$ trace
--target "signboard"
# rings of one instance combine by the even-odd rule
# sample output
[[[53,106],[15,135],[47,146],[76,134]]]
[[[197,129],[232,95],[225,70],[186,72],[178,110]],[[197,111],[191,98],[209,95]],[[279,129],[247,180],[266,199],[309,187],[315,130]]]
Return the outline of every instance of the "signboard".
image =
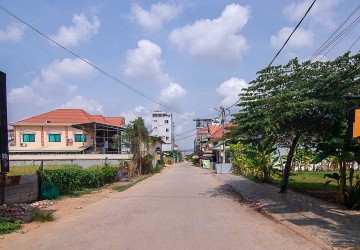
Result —
[[[6,74],[0,71],[0,159],[1,157],[0,162],[1,173],[5,173],[9,172],[9,153],[8,144],[7,111],[6,89]]]
[[[348,133],[350,137],[350,139],[360,139],[360,108],[354,108],[356,109],[351,109],[349,113],[349,118],[348,122],[349,126],[348,129]]]
[[[161,153],[161,147],[156,147],[155,152],[157,153]]]
[[[203,162],[203,168],[208,169],[210,169],[210,160],[205,160],[201,161]]]

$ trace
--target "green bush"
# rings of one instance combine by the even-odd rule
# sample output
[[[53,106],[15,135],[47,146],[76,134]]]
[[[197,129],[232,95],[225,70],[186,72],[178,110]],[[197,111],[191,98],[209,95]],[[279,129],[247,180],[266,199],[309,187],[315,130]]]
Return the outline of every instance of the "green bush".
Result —
[[[21,224],[20,221],[8,220],[5,219],[0,217],[0,235],[3,234],[7,234],[17,230],[21,228]]]
[[[97,188],[102,186],[105,184],[110,183],[115,181],[115,177],[118,171],[118,167],[107,166],[102,167],[85,169],[77,168],[60,169],[52,170],[46,170],[42,171],[43,176],[45,181],[48,181],[56,185],[59,189],[61,195],[65,195],[70,194],[75,191],[80,191],[86,188]]]
[[[168,158],[167,157],[166,162],[168,165],[172,165],[174,162],[173,158]]]
[[[142,174],[148,174],[152,172],[153,170],[152,162],[153,160],[153,156],[151,154],[147,154],[143,156],[141,164],[142,164]]]
[[[157,164],[162,165],[166,164],[165,163],[163,158],[161,156],[161,159],[157,160]]]
[[[350,208],[360,210],[360,180],[357,180],[354,186],[353,187],[352,191],[350,195],[349,203],[348,205]]]
[[[49,221],[54,221],[55,219],[53,215],[54,211],[46,210],[41,210],[35,209],[37,210],[34,210],[31,217],[32,217],[32,221],[44,222]]]

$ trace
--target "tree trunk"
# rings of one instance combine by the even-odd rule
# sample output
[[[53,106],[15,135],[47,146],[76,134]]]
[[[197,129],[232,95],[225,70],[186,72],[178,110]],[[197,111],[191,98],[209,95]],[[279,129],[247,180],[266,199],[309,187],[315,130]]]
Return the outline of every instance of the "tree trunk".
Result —
[[[345,205],[346,203],[346,192],[345,194],[346,188],[346,163],[345,161],[341,161],[340,164],[340,170],[339,168],[340,176],[340,185],[339,196],[339,200],[340,204]]]
[[[287,188],[288,180],[291,168],[291,164],[294,154],[294,153],[300,137],[300,134],[297,134],[294,138],[293,140],[288,154],[287,159],[284,170],[283,171],[283,175],[280,188],[280,193],[285,193]]]

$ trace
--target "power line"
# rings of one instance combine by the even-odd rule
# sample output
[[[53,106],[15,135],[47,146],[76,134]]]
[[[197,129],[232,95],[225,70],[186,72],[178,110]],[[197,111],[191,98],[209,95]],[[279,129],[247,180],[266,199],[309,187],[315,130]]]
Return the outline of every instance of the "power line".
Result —
[[[175,135],[175,137],[180,136],[187,133],[197,130],[198,129],[193,129],[188,131],[187,131],[177,135]]]
[[[194,137],[197,135],[195,134],[193,135],[191,135],[181,138],[175,140],[178,141],[189,138],[190,137]]]
[[[342,32],[340,37],[334,41],[339,40],[334,44],[333,45],[329,50],[320,58],[320,60],[326,56],[335,46],[339,44],[341,40],[347,36],[355,27],[355,26],[359,24],[360,20],[360,16],[352,23]]]
[[[336,41],[341,34],[343,34],[344,31],[343,31],[334,38],[335,34],[346,24],[355,13],[359,10],[360,6],[359,4],[349,15],[342,23],[331,35],[320,47],[313,55],[310,59],[310,61],[314,61],[317,56],[319,55],[335,41]],[[333,40],[330,39],[332,39],[333,37]]]
[[[0,9],[20,22],[39,34],[58,46],[87,64],[106,76],[118,83],[131,90],[137,94],[149,100],[154,103],[159,105],[172,111],[181,115],[194,119],[196,117],[194,117],[176,109],[168,105],[160,103],[160,102],[152,98],[152,97],[121,80],[102,69],[94,64],[89,62],[79,55],[62,45],[51,38],[33,26],[2,6],[0,4]]]
[[[316,1],[316,0],[313,1],[313,2],[308,9],[305,14],[297,25],[287,39],[281,48],[272,60],[268,66],[269,68],[273,62],[281,52],[294,33],[300,25],[311,9]]]
[[[355,41],[349,48],[348,51],[351,51],[352,47],[359,41],[360,37],[360,35]]]

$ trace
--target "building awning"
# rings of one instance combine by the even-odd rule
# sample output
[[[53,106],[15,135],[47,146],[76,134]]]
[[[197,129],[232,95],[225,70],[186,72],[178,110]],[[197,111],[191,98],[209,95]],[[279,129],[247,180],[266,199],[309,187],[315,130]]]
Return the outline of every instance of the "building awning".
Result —
[[[92,129],[93,130],[101,130],[112,131],[116,132],[119,131],[123,131],[124,129],[124,127],[120,127],[107,124],[93,122],[89,123],[83,123],[70,125],[74,128],[82,130]]]

